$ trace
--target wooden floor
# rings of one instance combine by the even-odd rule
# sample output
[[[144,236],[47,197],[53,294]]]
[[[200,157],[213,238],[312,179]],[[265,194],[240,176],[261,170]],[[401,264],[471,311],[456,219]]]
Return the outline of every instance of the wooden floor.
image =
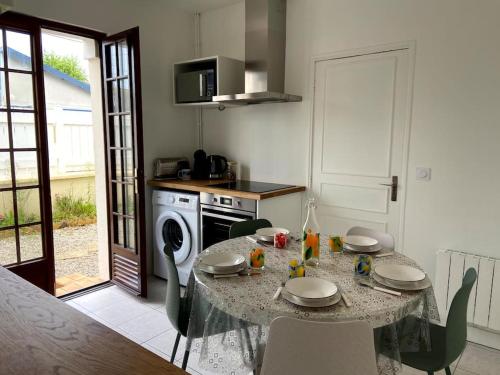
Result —
[[[57,278],[56,281],[56,296],[62,296],[66,294],[80,290],[85,288],[93,286],[106,281],[98,277],[89,277],[78,273],[74,273],[66,276]]]

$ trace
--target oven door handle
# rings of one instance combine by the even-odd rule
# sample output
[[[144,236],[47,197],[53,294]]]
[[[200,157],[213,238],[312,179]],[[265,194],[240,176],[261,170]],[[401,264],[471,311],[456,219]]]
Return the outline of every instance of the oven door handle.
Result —
[[[204,216],[221,219],[233,221],[238,222],[242,222],[247,220],[247,219],[230,216],[214,214],[212,213],[202,212],[202,217]]]

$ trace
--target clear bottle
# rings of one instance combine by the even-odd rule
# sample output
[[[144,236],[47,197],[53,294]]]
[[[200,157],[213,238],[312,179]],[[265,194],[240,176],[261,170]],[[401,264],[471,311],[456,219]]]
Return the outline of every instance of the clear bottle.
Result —
[[[307,213],[307,217],[303,228],[302,247],[302,259],[305,265],[310,266],[319,266],[320,246],[320,228],[316,218],[315,212],[316,206],[314,198],[310,198],[307,203],[308,212]]]

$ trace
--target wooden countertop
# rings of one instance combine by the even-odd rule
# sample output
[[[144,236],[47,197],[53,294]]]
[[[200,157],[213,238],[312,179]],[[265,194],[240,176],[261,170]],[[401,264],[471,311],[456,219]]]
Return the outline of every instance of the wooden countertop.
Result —
[[[260,193],[244,192],[235,190],[210,186],[213,185],[220,184],[229,181],[225,180],[161,180],[153,179],[148,181],[148,185],[153,187],[173,189],[196,192],[204,192],[223,195],[227,195],[242,198],[261,200],[293,193],[305,191],[305,186],[293,186],[291,187],[273,191]]]
[[[0,354],[1,374],[78,374],[83,375],[114,374],[118,375],[129,374],[146,374],[185,375],[186,372],[112,330],[62,302],[4,268],[0,266],[0,339],[1,345]]]

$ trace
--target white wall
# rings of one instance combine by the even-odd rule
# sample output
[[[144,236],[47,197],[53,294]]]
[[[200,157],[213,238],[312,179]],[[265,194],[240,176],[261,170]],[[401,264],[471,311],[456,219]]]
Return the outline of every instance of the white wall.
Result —
[[[416,40],[416,59],[407,192],[406,217],[403,251],[418,261],[433,275],[435,252],[438,248],[460,249],[500,258],[500,173],[498,169],[500,158],[500,24],[498,20],[500,2],[494,0],[475,2],[463,0],[288,0],[287,25],[286,92],[304,96],[302,103],[272,104],[228,109],[224,111],[204,110],[204,143],[208,153],[220,153],[239,161],[246,167],[244,175],[253,179],[302,184],[307,184],[308,135],[311,105],[309,87],[311,82],[310,69],[311,57],[332,52],[403,41]],[[202,55],[220,54],[244,59],[244,4],[240,4],[202,13]],[[414,181],[416,166],[432,167],[432,181],[427,183]]]
[[[137,26],[140,26],[142,94],[144,132],[144,150],[146,178],[152,178],[152,160],[157,157],[174,156],[192,156],[196,143],[195,114],[192,109],[177,108],[172,105],[172,76],[171,69],[173,62],[194,57],[194,38],[193,17],[190,13],[173,8],[166,1],[144,0],[16,0],[14,10],[43,18],[69,23],[99,30],[109,34]],[[152,249],[151,232],[152,225],[151,200],[151,189],[147,188],[146,201],[146,220],[148,232],[148,248]],[[151,255],[148,262],[151,266]]]

